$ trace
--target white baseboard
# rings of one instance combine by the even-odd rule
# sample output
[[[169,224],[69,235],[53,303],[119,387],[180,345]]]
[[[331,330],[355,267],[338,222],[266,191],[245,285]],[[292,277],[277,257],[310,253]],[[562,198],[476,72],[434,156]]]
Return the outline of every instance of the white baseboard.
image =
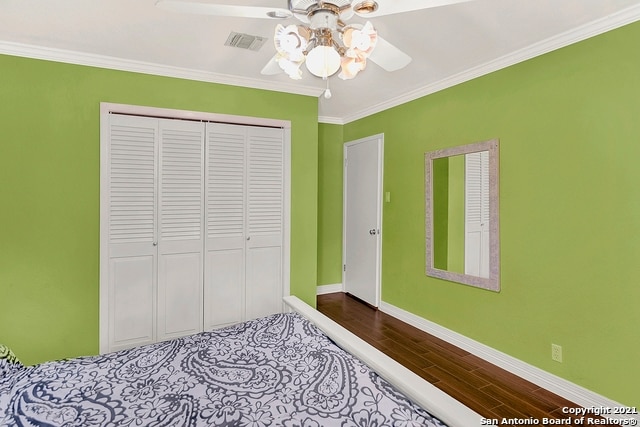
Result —
[[[554,393],[585,408],[619,408],[623,405],[596,393],[513,357],[416,315],[385,302],[381,301],[379,310],[403,321],[413,326],[450,343],[541,387]],[[640,415],[613,415],[602,415],[610,419],[627,419],[640,420]]]
[[[343,287],[341,283],[339,283],[335,284],[321,285],[317,286],[317,295],[321,295],[330,293],[343,292]]]

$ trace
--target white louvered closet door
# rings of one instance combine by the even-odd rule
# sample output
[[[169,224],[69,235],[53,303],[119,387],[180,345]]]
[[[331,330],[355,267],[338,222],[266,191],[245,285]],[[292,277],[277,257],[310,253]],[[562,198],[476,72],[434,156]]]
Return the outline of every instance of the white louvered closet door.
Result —
[[[490,227],[489,214],[489,151],[465,154],[465,274],[472,275],[478,277],[488,278],[490,273],[489,264],[490,247],[489,234]]]
[[[247,209],[246,318],[250,319],[282,312],[282,278],[284,194],[283,150],[283,131],[281,129],[248,127],[248,170]]]
[[[282,273],[284,183],[283,131],[278,129],[209,123],[207,127],[206,205],[207,219],[205,251],[205,329],[210,329],[265,315],[282,311],[283,282]]]
[[[101,351],[113,351],[194,333],[281,311],[283,291],[284,187],[284,145],[285,131],[281,129],[109,114],[101,154],[105,172],[101,188],[101,231],[101,265]]]
[[[107,171],[108,241],[108,298],[109,302],[108,319],[108,350],[112,351],[153,342],[155,338],[156,278],[157,271],[156,238],[156,172],[158,120],[146,118],[112,115],[109,119],[109,141],[107,153]]]
[[[204,180],[204,125],[199,122],[172,120],[159,120],[159,146],[158,237],[158,286],[157,339],[161,340],[201,332],[203,325],[203,276]]]
[[[206,208],[207,218],[205,252],[205,283],[204,296],[205,302],[204,325],[206,330],[239,322],[244,319],[245,243],[245,172],[246,128],[241,126],[207,123],[206,134],[207,147],[206,156]]]

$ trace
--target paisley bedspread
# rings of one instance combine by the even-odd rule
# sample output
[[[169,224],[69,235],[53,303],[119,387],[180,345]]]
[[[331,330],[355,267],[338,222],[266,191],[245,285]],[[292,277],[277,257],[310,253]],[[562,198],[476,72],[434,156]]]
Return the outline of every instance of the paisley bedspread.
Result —
[[[271,426],[302,427],[349,426],[365,427],[400,426],[404,427],[445,426],[442,422],[408,400],[360,361],[334,344],[327,336],[299,314],[288,313],[274,315],[218,330],[108,354],[47,363],[19,369],[0,377],[0,426],[159,426],[240,426],[261,427]]]

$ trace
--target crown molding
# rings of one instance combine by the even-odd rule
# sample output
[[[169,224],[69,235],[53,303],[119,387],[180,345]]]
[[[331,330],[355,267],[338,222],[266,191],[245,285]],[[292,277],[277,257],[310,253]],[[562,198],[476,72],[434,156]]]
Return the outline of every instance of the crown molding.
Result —
[[[344,117],[318,116],[318,123],[343,125],[477,78],[541,55],[604,33],[640,20],[640,5],[636,5],[577,28],[539,42],[517,51],[469,69],[436,82],[399,95]],[[324,89],[293,82],[267,82],[257,79],[222,74],[100,55],[12,42],[0,41],[0,54],[16,56],[110,69],[229,85],[318,97],[323,93]]]
[[[324,116],[318,116],[318,121],[319,123],[330,124],[342,125],[346,124],[343,119],[338,117]]]
[[[192,80],[258,89],[290,93],[294,94],[318,97],[324,92],[323,88],[302,85],[298,83],[268,82],[257,79],[242,77],[191,69],[177,67],[100,55],[40,46],[12,42],[0,41],[0,54],[87,66],[146,74]]]
[[[604,33],[640,20],[640,5],[636,5],[618,12],[534,44],[522,49],[451,76],[434,83],[419,88],[359,111],[355,114],[340,118],[323,117],[327,123],[338,122],[346,124],[394,107],[457,85],[550,52]]]

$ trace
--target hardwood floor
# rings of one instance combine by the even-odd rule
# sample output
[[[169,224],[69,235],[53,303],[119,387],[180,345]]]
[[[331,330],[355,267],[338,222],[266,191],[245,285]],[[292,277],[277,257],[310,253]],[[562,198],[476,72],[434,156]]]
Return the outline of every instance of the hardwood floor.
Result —
[[[562,412],[562,408],[575,408],[579,406],[536,385],[487,362],[480,358],[371,307],[344,293],[334,293],[318,296],[317,301],[318,310],[375,347],[388,355],[426,380],[488,419],[501,419],[538,420],[541,426],[545,419],[565,420],[572,418],[570,425],[574,425],[573,419],[580,418]],[[590,415],[584,418],[589,418],[603,422],[601,417]]]

